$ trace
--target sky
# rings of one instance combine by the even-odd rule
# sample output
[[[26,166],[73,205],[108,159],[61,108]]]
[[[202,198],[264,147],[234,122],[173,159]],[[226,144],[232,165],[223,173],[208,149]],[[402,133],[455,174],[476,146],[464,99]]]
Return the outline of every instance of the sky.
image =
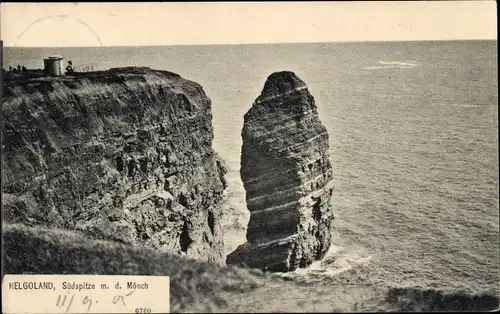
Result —
[[[94,46],[174,45],[213,44],[280,43],[312,42],[438,40],[497,39],[496,1],[460,1],[332,2],[277,2],[143,3],[1,3],[1,36],[4,46],[29,47]]]

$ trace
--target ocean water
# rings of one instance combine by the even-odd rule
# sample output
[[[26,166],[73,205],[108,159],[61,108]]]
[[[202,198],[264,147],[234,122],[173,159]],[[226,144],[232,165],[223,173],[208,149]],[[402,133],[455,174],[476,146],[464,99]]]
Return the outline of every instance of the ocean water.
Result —
[[[350,280],[368,284],[477,292],[494,291],[498,294],[500,277],[498,143],[498,73],[496,41],[452,41],[444,42],[346,43],[267,45],[83,48],[4,48],[3,66],[22,64],[30,68],[42,68],[43,57],[56,52],[73,61],[78,70],[90,64],[95,70],[113,67],[136,65],[168,70],[200,83],[212,101],[216,151],[225,159],[230,169],[228,174],[229,188],[224,223],[227,254],[245,241],[245,227],[249,217],[245,205],[245,195],[239,173],[243,116],[260,92],[268,75],[275,71],[291,70],[306,82],[319,108],[320,119],[329,131],[331,156],[334,172],[335,187],[333,199],[336,219],[335,242],[326,258],[307,269],[296,271],[293,275],[304,279],[327,280],[358,268],[357,277]]]

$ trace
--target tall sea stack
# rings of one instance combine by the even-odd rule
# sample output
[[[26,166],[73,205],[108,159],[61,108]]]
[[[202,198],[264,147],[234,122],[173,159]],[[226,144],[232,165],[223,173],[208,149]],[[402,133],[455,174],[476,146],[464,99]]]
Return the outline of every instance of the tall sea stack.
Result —
[[[333,172],[329,157],[328,132],[319,119],[314,98],[309,92],[305,83],[292,72],[284,71],[271,74],[265,83],[263,90],[249,111],[245,114],[242,135],[243,141],[241,161],[241,176],[246,192],[247,207],[251,214],[247,232],[247,242],[239,247],[227,257],[227,263],[240,265],[272,271],[290,271],[308,266],[314,261],[323,258],[331,243],[331,231],[334,217],[331,201],[333,190]]]

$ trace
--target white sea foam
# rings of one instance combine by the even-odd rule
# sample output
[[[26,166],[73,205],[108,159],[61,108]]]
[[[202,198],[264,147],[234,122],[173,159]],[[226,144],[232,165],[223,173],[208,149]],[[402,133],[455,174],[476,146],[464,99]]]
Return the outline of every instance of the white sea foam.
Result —
[[[333,277],[352,269],[360,265],[368,263],[373,257],[372,255],[367,255],[365,251],[361,248],[349,247],[344,247],[333,245],[332,246],[325,256],[321,261],[316,261],[306,268],[300,268],[289,274],[282,274],[283,277],[306,277],[315,274],[329,277]]]
[[[473,104],[451,104],[451,106],[466,107],[474,108],[477,107],[481,107],[481,105]]]
[[[350,270],[354,267],[368,263],[373,257],[372,256],[360,257],[356,255],[352,255],[354,256],[347,256],[341,257],[337,263],[338,268],[334,267],[325,268],[325,271],[322,273],[326,276],[336,276],[346,271]]]
[[[416,62],[406,61],[408,62],[394,61],[378,61],[379,64],[386,65],[406,66],[412,66],[414,67],[420,65],[420,64]]]
[[[414,66],[410,66],[392,65],[387,65],[385,66],[371,66],[363,67],[363,69],[371,70],[374,69],[387,69],[396,68],[403,69],[414,68]]]
[[[367,66],[362,68],[365,69],[369,70],[380,69],[389,69],[394,68],[405,69],[414,68],[420,65],[420,63],[408,61],[404,62],[400,61],[385,61],[381,60],[377,63],[382,65]]]

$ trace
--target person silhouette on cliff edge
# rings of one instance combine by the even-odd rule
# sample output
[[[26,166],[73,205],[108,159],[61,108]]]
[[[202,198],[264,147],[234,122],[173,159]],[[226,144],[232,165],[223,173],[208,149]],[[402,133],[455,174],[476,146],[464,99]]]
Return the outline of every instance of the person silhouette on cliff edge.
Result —
[[[68,64],[66,68],[66,74],[70,74],[75,72],[74,71],[73,65],[71,59],[70,61],[69,59]]]

